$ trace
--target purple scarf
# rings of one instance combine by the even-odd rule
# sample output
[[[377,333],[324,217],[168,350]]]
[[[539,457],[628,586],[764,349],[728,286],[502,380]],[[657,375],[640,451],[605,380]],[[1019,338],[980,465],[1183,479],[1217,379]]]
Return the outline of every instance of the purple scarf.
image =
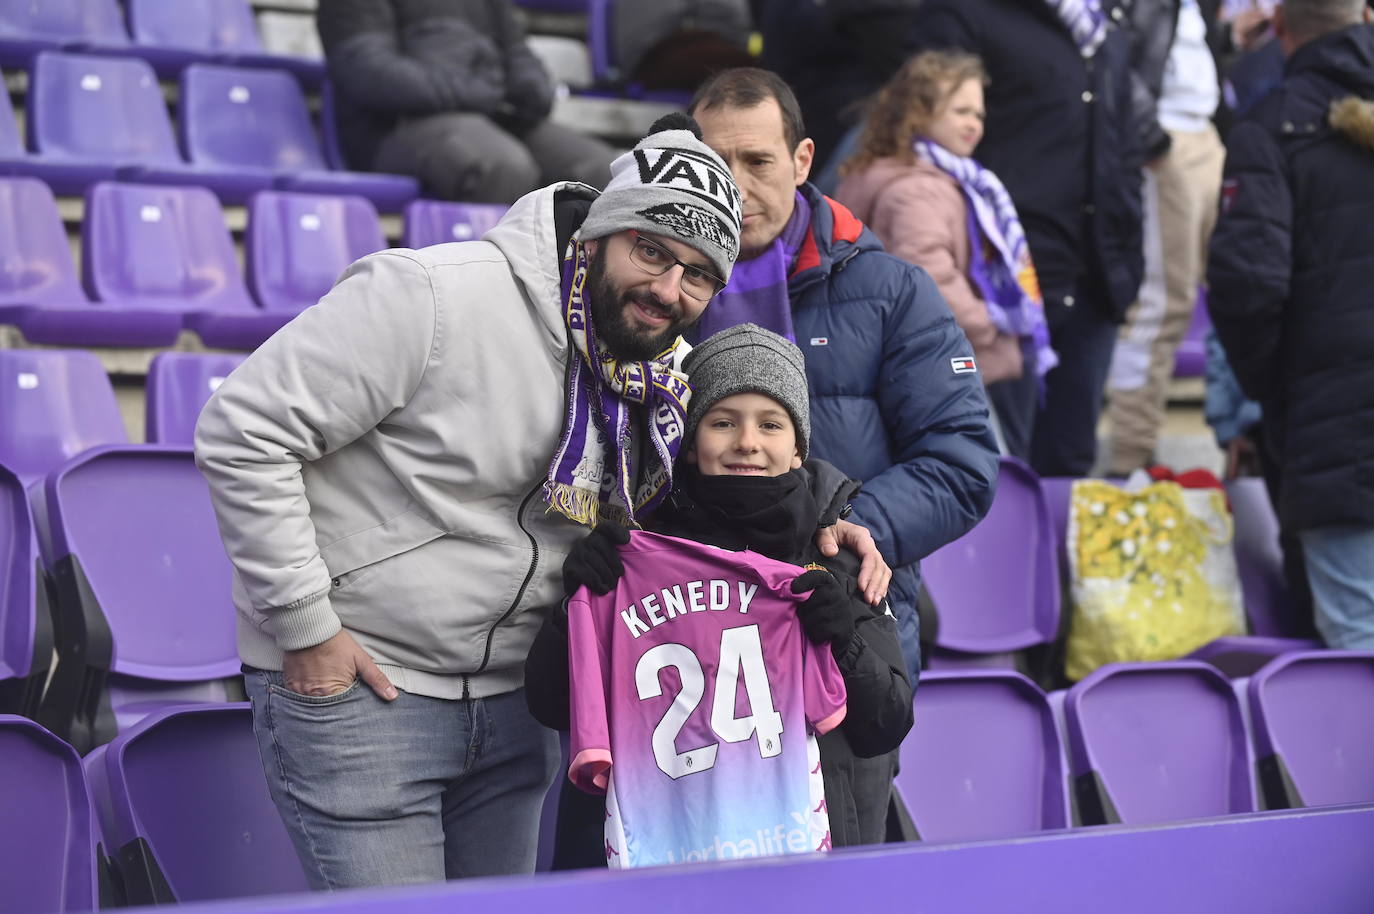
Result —
[[[649,513],[671,488],[672,468],[683,438],[686,409],[691,393],[686,377],[672,368],[677,341],[648,361],[620,362],[602,348],[596,338],[584,292],[588,262],[582,245],[572,240],[565,255],[561,282],[565,319],[574,343],[569,373],[567,411],[562,439],[551,463],[543,494],[550,507],[577,522],[593,527],[603,519],[629,526],[636,525],[636,513]],[[631,494],[632,412],[641,406],[651,447],[644,448],[639,484]],[[614,467],[605,466],[609,457]]]
[[[777,239],[757,257],[736,262],[727,286],[716,295],[698,323],[696,340],[704,341],[715,333],[746,322],[751,322],[781,335],[795,343],[790,302],[788,294],[788,275],[806,236],[811,220],[811,209],[804,196],[798,191],[795,196],[794,212]]]
[[[1058,363],[1058,357],[1051,347],[1038,280],[1022,225],[1012,199],[999,179],[973,159],[958,156],[937,144],[919,138],[914,145],[915,155],[956,179],[967,202],[967,218],[971,254],[969,274],[987,307],[990,319],[1000,332],[1028,339],[1035,352],[1037,373],[1041,378]],[[990,258],[985,251],[996,255]]]
[[[1108,27],[1108,18],[1102,9],[1100,0],[1048,0],[1049,4],[1070,32],[1083,57],[1091,58],[1106,39]]]

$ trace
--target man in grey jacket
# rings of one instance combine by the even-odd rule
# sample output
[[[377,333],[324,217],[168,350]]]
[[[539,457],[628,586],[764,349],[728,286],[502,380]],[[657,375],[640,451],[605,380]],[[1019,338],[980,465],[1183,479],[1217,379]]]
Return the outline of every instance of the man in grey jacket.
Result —
[[[557,184],[525,195],[481,241],[376,253],[351,266],[329,294],[264,344],[223,383],[200,417],[195,444],[234,573],[240,649],[269,787],[314,887],[339,888],[531,871],[541,803],[559,760],[557,738],[530,718],[522,691],[524,657],[543,619],[531,609],[551,605],[562,595],[557,575],[570,545],[599,519],[630,522],[651,510],[668,488],[688,393],[678,332],[696,320],[733,269],[741,223],[739,193],[725,165],[697,138],[691,119],[677,115],[683,128],[657,130],[616,162],[605,194],[576,183]]]

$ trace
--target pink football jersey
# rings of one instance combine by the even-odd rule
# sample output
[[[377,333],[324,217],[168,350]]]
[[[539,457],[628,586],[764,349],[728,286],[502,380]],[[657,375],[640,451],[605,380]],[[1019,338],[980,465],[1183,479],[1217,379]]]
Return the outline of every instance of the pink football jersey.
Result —
[[[750,552],[735,552],[676,538],[636,530],[621,553],[626,571],[615,590],[603,597],[582,588],[569,602],[570,671],[572,694],[570,779],[585,791],[607,794],[606,854],[611,867],[628,867],[680,861],[759,856],[829,849],[829,834],[815,733],[824,733],[843,721],[846,689],[828,645],[814,646],[802,632],[794,607],[809,594],[792,594],[791,583],[804,569]]]

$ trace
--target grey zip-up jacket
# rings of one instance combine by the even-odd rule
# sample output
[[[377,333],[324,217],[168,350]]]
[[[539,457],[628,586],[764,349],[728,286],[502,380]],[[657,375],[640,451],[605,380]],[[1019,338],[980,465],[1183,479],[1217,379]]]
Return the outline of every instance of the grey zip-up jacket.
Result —
[[[195,457],[209,484],[222,538],[236,570],[234,586],[241,657],[251,666],[280,670],[282,651],[314,646],[347,628],[398,688],[444,698],[498,694],[521,686],[525,655],[543,619],[529,610],[559,599],[558,573],[569,545],[587,530],[548,512],[540,490],[562,430],[569,346],[560,304],[560,261],[553,209],[556,190],[594,198],[594,189],[569,182],[523,196],[481,241],[379,252],[353,264],[324,298],[277,333],[226,379],[200,415]]]

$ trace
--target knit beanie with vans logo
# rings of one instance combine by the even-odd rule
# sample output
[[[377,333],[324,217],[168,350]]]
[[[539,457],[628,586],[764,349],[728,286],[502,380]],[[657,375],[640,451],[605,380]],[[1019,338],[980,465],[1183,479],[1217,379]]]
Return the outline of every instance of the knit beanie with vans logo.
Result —
[[[744,323],[718,332],[697,346],[685,357],[682,367],[689,377],[693,393],[689,403],[684,441],[693,442],[697,426],[704,414],[719,401],[739,393],[759,393],[776,401],[788,411],[795,427],[798,448],[803,461],[808,454],[810,427],[808,386],[803,355],[797,346],[777,334],[751,323]]]
[[[585,242],[629,229],[679,240],[706,256],[719,279],[728,280],[738,254],[742,220],[741,195],[726,164],[701,140],[700,128],[690,116],[676,112],[659,119],[633,150],[618,157],[611,164],[611,178],[602,194],[594,200],[576,237]]]

